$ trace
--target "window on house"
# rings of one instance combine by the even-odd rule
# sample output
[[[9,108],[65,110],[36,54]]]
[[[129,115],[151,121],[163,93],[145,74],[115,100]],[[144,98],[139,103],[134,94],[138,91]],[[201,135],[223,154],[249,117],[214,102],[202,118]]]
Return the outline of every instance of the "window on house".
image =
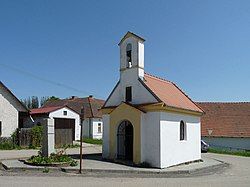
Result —
[[[132,100],[132,87],[130,86],[131,87],[126,87],[126,96],[125,101],[127,102],[131,102]]]
[[[101,124],[102,123],[98,123],[98,133],[102,133]]]
[[[127,68],[131,68],[132,66],[132,45],[131,44],[127,44],[126,48],[126,52],[127,64]]]
[[[186,140],[186,125],[182,120],[180,123],[180,140]]]
[[[63,111],[63,115],[67,116],[65,115],[67,115],[67,111]]]
[[[2,122],[0,120],[0,137],[2,134]]]

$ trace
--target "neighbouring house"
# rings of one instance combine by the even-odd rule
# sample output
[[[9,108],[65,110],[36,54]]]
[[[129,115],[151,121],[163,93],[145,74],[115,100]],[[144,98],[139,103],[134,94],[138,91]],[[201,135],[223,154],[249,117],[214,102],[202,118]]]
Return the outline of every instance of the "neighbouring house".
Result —
[[[120,79],[106,101],[102,108],[103,120],[103,157],[110,160],[120,159],[132,162],[136,164],[146,163],[153,167],[162,168],[201,159],[200,126],[200,118],[203,112],[189,97],[172,82],[146,73],[144,73],[144,39],[130,32],[128,32],[122,39],[119,44],[120,48]]]
[[[18,128],[22,128],[27,122],[28,124],[31,120],[29,116],[29,111],[26,107],[9,89],[0,81],[0,137],[10,137],[13,132]]]
[[[250,150],[250,102],[196,102],[205,112],[201,119],[201,134],[203,139],[213,147],[233,149],[239,149]]]
[[[100,110],[103,105],[105,101],[100,99],[94,98],[91,94],[89,97],[81,98],[74,96],[68,99],[63,99],[50,101],[46,102],[44,106],[41,108],[54,107],[60,107],[67,106],[74,110],[79,116],[83,115],[84,119],[82,123],[83,123],[83,137],[97,139],[101,139],[102,137],[102,131],[103,127],[102,122],[102,114]]]
[[[44,119],[49,118],[54,119],[55,139],[55,145],[59,146],[62,145],[72,144],[74,140],[80,140],[80,115],[75,111],[69,107],[65,105],[66,106],[61,106],[47,107],[35,109],[31,109],[30,115],[31,115],[34,121],[33,125],[41,125],[44,123]]]

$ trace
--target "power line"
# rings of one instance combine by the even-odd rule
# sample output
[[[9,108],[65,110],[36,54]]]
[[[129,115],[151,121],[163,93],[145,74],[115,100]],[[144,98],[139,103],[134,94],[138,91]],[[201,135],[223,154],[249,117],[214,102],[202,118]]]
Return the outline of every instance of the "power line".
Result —
[[[81,90],[68,85],[63,83],[61,83],[47,79],[44,78],[36,75],[27,71],[25,71],[21,69],[15,67],[2,63],[0,63],[0,65],[6,68],[11,70],[25,75],[41,81],[49,83],[53,85],[55,85],[59,87],[61,87],[65,89],[72,90],[76,92],[88,95],[92,95],[91,94],[90,92]],[[101,96],[95,95],[99,97]]]

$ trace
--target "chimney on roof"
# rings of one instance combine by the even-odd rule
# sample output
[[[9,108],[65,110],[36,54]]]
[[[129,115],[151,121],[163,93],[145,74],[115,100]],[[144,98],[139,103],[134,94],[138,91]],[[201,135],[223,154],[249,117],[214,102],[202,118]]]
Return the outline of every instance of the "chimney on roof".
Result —
[[[79,97],[76,96],[71,96],[71,99],[75,99]]]

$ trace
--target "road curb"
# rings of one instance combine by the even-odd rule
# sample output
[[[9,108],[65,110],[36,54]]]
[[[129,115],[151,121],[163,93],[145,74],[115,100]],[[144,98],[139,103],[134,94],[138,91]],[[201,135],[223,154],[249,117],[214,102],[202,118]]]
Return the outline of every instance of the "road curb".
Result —
[[[221,171],[229,166],[229,164],[221,161],[217,160],[219,163],[214,165],[202,167],[194,169],[187,169],[171,171],[156,170],[154,171],[150,170],[148,171],[137,169],[139,168],[133,169],[123,169],[125,170],[119,169],[94,169],[88,168],[82,169],[82,174],[86,175],[87,176],[99,176],[122,175],[123,177],[136,176],[167,177],[186,177],[192,175],[203,175],[210,174]],[[7,164],[3,161],[2,164],[3,168],[8,171],[16,172],[31,171],[43,171],[46,169],[50,170],[48,171],[60,172],[71,173],[75,174],[79,173],[79,169],[77,168],[55,167],[46,167],[42,166],[32,167],[22,167],[8,166],[8,161]]]

